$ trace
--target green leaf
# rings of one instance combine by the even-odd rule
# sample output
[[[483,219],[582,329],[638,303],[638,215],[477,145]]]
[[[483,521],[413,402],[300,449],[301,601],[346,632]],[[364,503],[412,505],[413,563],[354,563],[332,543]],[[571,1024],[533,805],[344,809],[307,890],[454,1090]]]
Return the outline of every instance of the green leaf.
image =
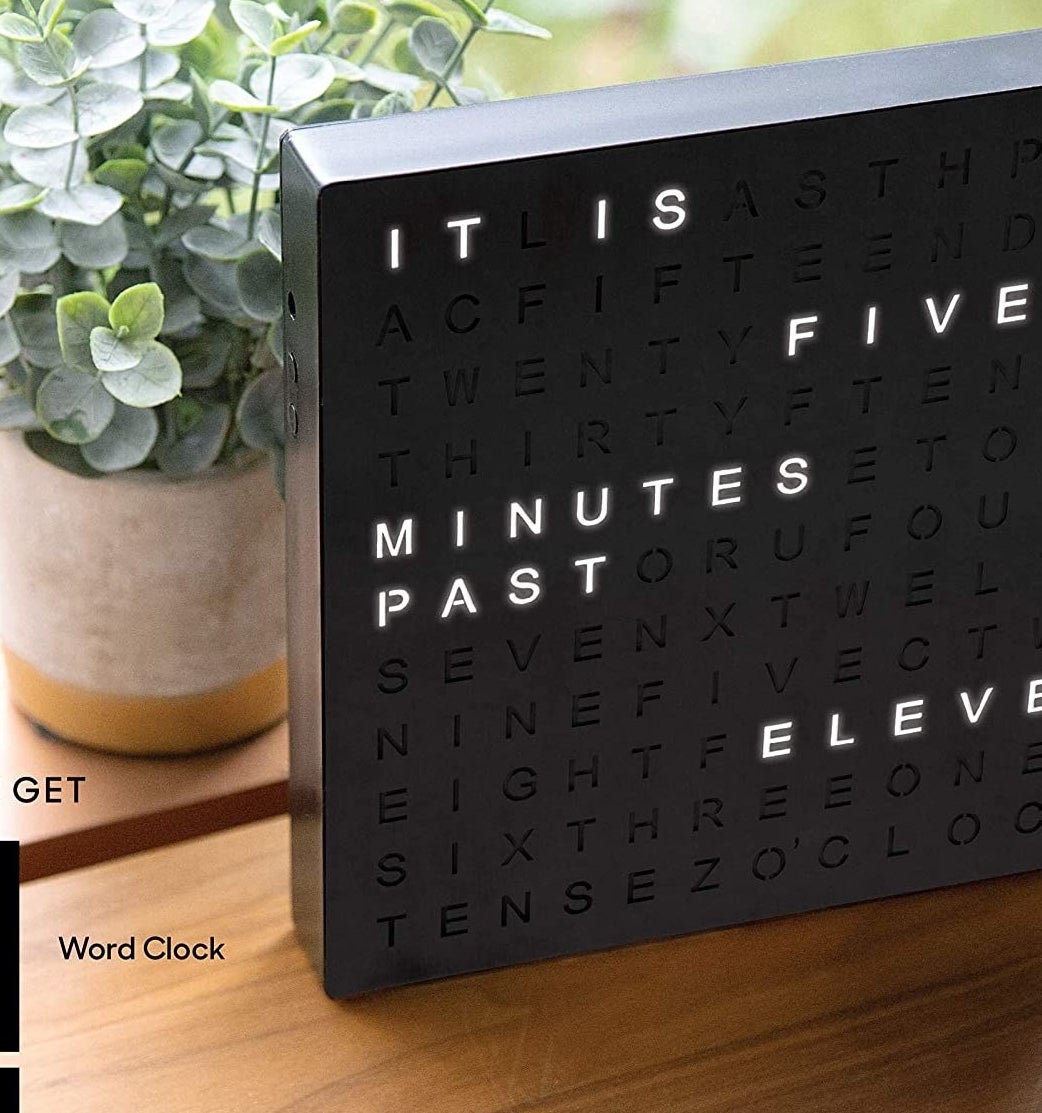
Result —
[[[145,51],[146,43],[138,23],[115,11],[108,9],[100,9],[88,13],[77,26],[73,35],[74,46],[82,55],[91,57],[92,67],[101,68],[116,65],[138,58]]]
[[[327,55],[328,59],[333,66],[336,78],[345,81],[355,81],[364,80],[365,72],[362,67],[337,55]]]
[[[337,122],[350,120],[357,101],[343,98],[327,98],[305,109],[301,118],[301,123],[311,124]]]
[[[248,256],[237,266],[236,273],[240,300],[247,313],[254,319],[265,321],[275,321],[282,313],[281,265],[268,250],[260,250]]]
[[[318,5],[318,0],[280,0],[277,7],[289,17],[297,16],[302,22],[312,17]]]
[[[13,41],[23,43],[39,43],[42,37],[35,23],[27,17],[16,13],[7,12],[0,15],[0,37]]]
[[[403,93],[397,92],[386,95],[372,107],[371,117],[382,117],[413,112],[414,105],[411,97]]]
[[[424,67],[418,62],[413,53],[409,41],[409,35],[407,33],[394,41],[390,54],[390,62],[393,68],[398,71],[415,75],[426,81],[429,75]]]
[[[49,103],[61,94],[61,90],[38,85],[18,70],[5,58],[0,57],[0,104],[15,107],[32,104]]]
[[[90,348],[90,334],[94,328],[109,325],[109,302],[97,293],[85,291],[66,295],[58,299],[56,305],[56,315],[58,338],[60,342],[62,356],[70,367],[90,372],[94,369]]]
[[[192,229],[185,233],[181,240],[184,246],[195,255],[214,260],[227,262],[240,260],[256,248],[256,244],[239,233],[217,225],[207,224]]]
[[[44,273],[61,257],[53,224],[35,208],[0,216],[0,270],[18,270],[31,275]]]
[[[416,59],[429,73],[440,76],[444,75],[461,44],[459,39],[450,26],[443,20],[424,18],[415,23],[409,32],[409,46]]]
[[[328,59],[318,55],[302,54],[292,54],[277,60],[271,101],[280,112],[290,112],[322,96],[336,75]],[[250,80],[250,89],[258,99],[266,102],[269,76],[267,67],[262,67],[254,72]]]
[[[547,40],[552,38],[552,33],[545,28],[530,22],[509,12],[493,7],[487,14],[487,22],[484,29],[490,32],[515,34]],[[458,4],[460,0],[453,0]]]
[[[228,177],[238,184],[252,187],[253,181],[253,173],[244,169],[234,162],[230,162],[227,166]],[[260,177],[259,185],[262,193],[277,190],[280,186],[279,175],[277,171],[264,173]]]
[[[257,224],[257,237],[260,243],[269,250],[274,257],[281,262],[282,256],[282,241],[280,212],[278,208],[271,208],[262,212]]]
[[[122,337],[136,341],[149,341],[154,339],[162,329],[164,318],[164,298],[162,290],[156,282],[135,284],[121,292],[113,302],[108,314],[108,324]]]
[[[10,312],[9,317],[16,331],[23,359],[35,367],[48,369],[58,366],[62,361],[62,353],[60,348],[53,301],[51,295],[44,293],[21,294]]]
[[[21,344],[10,318],[1,318],[0,323],[0,367],[9,367],[21,353]]]
[[[407,25],[412,25],[418,18],[427,17],[437,19],[444,19],[444,13],[434,4],[426,0],[392,0],[384,5],[389,16],[397,22]]]
[[[140,341],[125,339],[106,326],[99,326],[92,330],[90,336],[90,347],[92,360],[96,368],[102,372],[125,371],[137,366],[145,355],[145,344]]]
[[[63,188],[68,174],[70,188],[77,185],[82,181],[88,167],[88,158],[84,145],[79,142],[50,150],[37,150],[19,149],[12,152],[11,157],[12,166],[23,179],[34,184],[48,188]],[[71,165],[72,174],[68,173]]]
[[[312,20],[305,23],[300,27],[279,36],[272,41],[269,48],[269,53],[273,56],[281,56],[287,54],[317,30],[321,25],[320,20]]]
[[[128,241],[124,219],[117,213],[98,226],[90,227],[82,224],[66,223],[61,226],[61,246],[66,257],[77,266],[92,269],[100,269],[116,266],[123,262],[128,252]]]
[[[244,390],[237,409],[237,423],[244,442],[250,447],[261,450],[270,450],[285,444],[284,399],[281,373],[275,369],[270,369],[251,381]]]
[[[22,69],[31,80],[42,86],[58,86],[71,84],[84,74],[89,66],[91,60],[80,56],[67,36],[57,32],[49,36],[46,43],[23,43],[18,48],[18,61]]]
[[[234,112],[274,114],[278,111],[277,106],[266,104],[251,93],[234,83],[220,78],[210,85],[210,94],[215,103]]]
[[[210,403],[192,398],[180,398],[168,408],[168,432],[160,441],[156,451],[156,459],[163,472],[175,478],[182,478],[204,471],[215,463],[220,453],[231,424],[231,409],[225,403]]]
[[[203,154],[212,154],[231,161],[252,172],[257,165],[261,146],[245,128],[225,123],[218,128],[217,137],[200,147],[199,151]],[[277,148],[271,152],[270,159],[262,161],[262,170],[277,156]]]
[[[457,81],[448,81],[448,85],[459,104],[464,105],[486,103],[488,99],[488,95],[484,90],[464,85]]]
[[[96,376],[66,367],[58,367],[49,373],[42,383],[37,394],[36,407],[37,414],[47,431],[58,440],[71,444],[84,444],[98,438],[112,418],[116,407],[113,399]]]
[[[76,140],[77,132],[73,125],[70,103],[66,94],[61,99],[52,104],[29,105],[18,108],[9,116],[4,128],[4,139],[14,146],[35,149],[47,149],[70,144]]]
[[[291,120],[276,115],[267,121],[256,116],[247,116],[243,122],[245,128],[252,138],[259,146],[263,138],[267,150],[270,155],[277,157],[279,145],[282,134],[294,124]],[[265,121],[268,125],[265,133]]]
[[[202,128],[193,118],[161,124],[154,129],[152,135],[152,149],[159,162],[178,174],[212,181],[220,178],[224,168],[220,159],[199,155],[196,151],[202,137]]]
[[[365,35],[376,26],[379,16],[377,9],[369,4],[357,2],[357,0],[341,0],[332,11],[330,22],[333,29],[340,33],[350,35]]]
[[[218,382],[226,368],[235,331],[233,327],[224,322],[207,323],[206,330],[194,338],[176,343],[176,353],[181,363],[184,387],[191,389],[212,387]]]
[[[135,468],[146,460],[158,437],[159,423],[154,410],[129,407],[122,404],[117,404],[112,420],[97,439],[82,446],[81,451],[88,465],[101,472],[108,473]]]
[[[57,219],[93,226],[101,225],[120,209],[123,199],[117,191],[109,187],[94,183],[83,183],[69,190],[59,189],[51,190],[38,206],[38,211]]]
[[[134,158],[119,158],[106,161],[95,171],[94,178],[97,183],[111,187],[127,197],[135,198],[139,195],[142,181],[148,170],[148,164],[144,161]]]
[[[138,59],[105,68],[104,75],[106,80],[130,89],[141,92],[142,63],[144,67],[144,96],[153,97],[156,89],[165,85],[173,79],[180,68],[180,59],[175,53],[150,48]]]
[[[155,47],[167,48],[187,44],[202,34],[214,9],[213,0],[177,0],[169,5],[167,13],[163,17],[149,20],[146,24],[147,41]]]
[[[134,116],[143,106],[143,99],[138,92],[113,83],[99,82],[87,85],[76,93],[78,116],[77,130],[82,137],[89,137],[111,131]]]
[[[177,240],[190,229],[207,223],[212,217],[216,210],[215,206],[203,204],[192,204],[173,210],[155,229],[155,243],[160,246],[167,246]]]
[[[233,20],[241,32],[266,53],[280,32],[281,26],[268,8],[251,0],[231,0],[229,10]]]
[[[142,359],[133,367],[127,370],[103,373],[101,380],[105,388],[112,396],[127,405],[137,407],[154,407],[170,400],[179,394],[182,383],[181,368],[176,356],[168,347],[156,341],[148,341]]]
[[[219,262],[192,255],[184,261],[183,270],[185,278],[193,290],[205,302],[208,315],[233,319],[243,316],[243,308],[240,301],[236,279],[236,264]]]
[[[31,183],[20,182],[0,188],[0,215],[4,215],[29,210],[39,203],[46,191]]]
[[[163,335],[177,335],[198,326],[202,319],[200,301],[185,279],[181,261],[166,252],[152,259],[149,269],[152,279],[158,283],[164,292],[165,307],[164,330]]]
[[[422,79],[410,73],[403,73],[391,70],[384,67],[369,63],[364,69],[366,83],[383,92],[399,92],[408,93],[417,91],[424,83]]]
[[[33,453],[50,464],[82,478],[98,478],[101,473],[94,471],[85,461],[79,448],[55,440],[45,431],[29,431],[24,434],[24,441]]]
[[[189,76],[191,88],[191,103],[195,117],[205,135],[210,135],[213,131],[216,123],[213,102],[204,80],[194,68],[189,70]]]
[[[22,395],[17,393],[8,393],[0,398],[0,430],[29,429],[39,427],[39,420],[34,409]]]
[[[21,275],[15,271],[0,277],[0,318],[5,319],[7,314],[14,304],[19,292],[21,283]],[[0,363],[7,363],[6,359]]]

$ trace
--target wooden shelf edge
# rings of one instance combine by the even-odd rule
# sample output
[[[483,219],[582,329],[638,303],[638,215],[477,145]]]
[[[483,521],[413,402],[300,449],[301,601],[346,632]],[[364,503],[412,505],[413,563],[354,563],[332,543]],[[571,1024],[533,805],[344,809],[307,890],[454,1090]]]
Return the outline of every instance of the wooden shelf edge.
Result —
[[[22,845],[19,878],[24,883],[89,866],[280,815],[288,812],[288,781],[282,780],[241,791],[168,809],[148,812],[107,824],[72,832]]]

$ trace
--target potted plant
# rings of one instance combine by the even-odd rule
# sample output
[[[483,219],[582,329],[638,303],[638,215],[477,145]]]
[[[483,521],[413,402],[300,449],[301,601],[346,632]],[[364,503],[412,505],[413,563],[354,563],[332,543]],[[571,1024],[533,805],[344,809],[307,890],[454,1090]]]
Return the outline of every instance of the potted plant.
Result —
[[[546,31],[476,0],[387,0],[383,3],[235,0],[215,13],[213,0],[21,1],[0,16],[0,456],[0,624],[12,698],[32,719],[57,735],[98,747],[135,752],[188,752],[245,737],[280,719],[285,709],[282,507],[265,458],[273,460],[278,481],[283,447],[280,243],[277,164],[279,137],[290,125],[384,115],[482,99],[489,91],[463,81],[465,54],[477,36],[487,33],[547,37]]]

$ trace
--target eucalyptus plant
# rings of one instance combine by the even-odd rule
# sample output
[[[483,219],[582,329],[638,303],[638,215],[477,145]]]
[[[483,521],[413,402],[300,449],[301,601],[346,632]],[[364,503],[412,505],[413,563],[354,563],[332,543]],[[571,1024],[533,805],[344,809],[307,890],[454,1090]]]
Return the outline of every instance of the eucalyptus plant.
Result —
[[[18,0],[0,22],[0,429],[22,429],[32,450],[54,463],[88,476],[146,466],[179,478],[270,451],[280,469],[283,450],[281,252],[277,159],[280,135],[292,125],[380,116],[485,99],[493,90],[464,80],[465,52],[482,33],[548,37],[548,32],[502,9],[474,0],[339,0],[232,1],[215,11],[214,0]]]

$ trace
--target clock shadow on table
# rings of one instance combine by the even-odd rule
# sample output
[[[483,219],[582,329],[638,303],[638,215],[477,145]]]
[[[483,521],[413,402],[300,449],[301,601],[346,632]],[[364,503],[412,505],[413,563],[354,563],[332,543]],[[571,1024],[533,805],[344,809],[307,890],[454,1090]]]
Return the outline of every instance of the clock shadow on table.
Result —
[[[1042,875],[1026,875],[578,957],[572,957],[387,992],[336,1004],[379,1050],[378,1061],[335,1087],[346,1108],[495,1111],[581,1111],[854,1110],[1025,1110],[1042,1108],[1042,965],[1037,944],[1042,901]]]

